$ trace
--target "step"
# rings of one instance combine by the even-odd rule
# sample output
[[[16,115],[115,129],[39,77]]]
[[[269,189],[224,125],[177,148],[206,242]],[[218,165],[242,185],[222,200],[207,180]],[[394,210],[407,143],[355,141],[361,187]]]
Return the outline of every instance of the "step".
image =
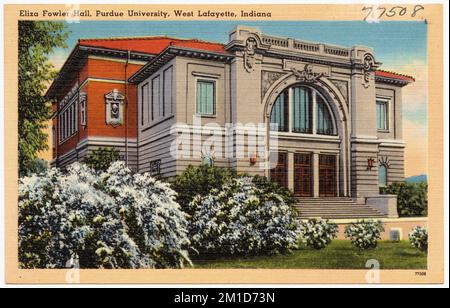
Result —
[[[296,202],[299,203],[323,203],[321,202],[330,203],[339,203],[356,202],[356,200],[350,199],[323,199],[317,198],[319,199],[296,199]]]
[[[377,210],[366,205],[362,204],[357,204],[354,199],[343,197],[339,197],[337,198],[297,198],[297,202],[295,206],[299,218],[313,218],[334,219],[353,219],[376,218],[386,217]]]

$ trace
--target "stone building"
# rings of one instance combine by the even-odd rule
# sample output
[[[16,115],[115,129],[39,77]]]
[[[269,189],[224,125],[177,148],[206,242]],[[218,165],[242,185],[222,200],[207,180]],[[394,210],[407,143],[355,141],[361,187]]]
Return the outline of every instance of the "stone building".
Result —
[[[300,215],[336,218],[374,217],[396,217],[396,196],[378,194],[381,187],[404,179],[404,146],[402,135],[402,87],[414,81],[412,77],[382,70],[372,49],[364,46],[344,47],[272,36],[253,28],[239,26],[229,33],[228,44],[163,37],[95,39],[80,40],[47,93],[48,97],[54,99],[53,140],[53,165],[63,167],[76,160],[83,160],[89,152],[98,147],[116,147],[130,167],[140,172],[149,172],[170,178],[182,172],[187,166],[205,163],[234,168],[239,172],[264,175],[293,190],[300,199]]]

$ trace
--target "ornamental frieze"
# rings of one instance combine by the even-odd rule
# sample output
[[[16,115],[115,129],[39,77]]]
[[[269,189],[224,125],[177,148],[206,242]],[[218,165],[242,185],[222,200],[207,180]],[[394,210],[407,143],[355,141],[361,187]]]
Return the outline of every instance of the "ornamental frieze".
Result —
[[[301,82],[312,83],[316,81],[321,77],[324,76],[324,72],[314,72],[313,67],[311,64],[305,64],[304,69],[300,71],[298,70],[294,67],[291,68],[291,70],[296,79]]]
[[[244,54],[244,66],[247,71],[248,72],[252,72],[254,69],[255,61],[255,57],[257,45],[257,41],[254,37],[250,37],[246,40],[246,44]]]
[[[266,94],[268,90],[275,82],[276,81],[286,74],[285,73],[266,71],[262,71],[261,80],[262,85],[261,86],[261,97],[263,98],[265,94]]]
[[[372,54],[371,54],[368,53],[364,55],[363,64],[363,85],[366,89],[367,88],[370,86],[370,78],[373,73],[375,70],[375,64],[376,66],[375,60]]]
[[[343,96],[344,97],[347,104],[348,106],[348,82],[343,80],[339,80],[333,79],[330,81],[336,86]]]

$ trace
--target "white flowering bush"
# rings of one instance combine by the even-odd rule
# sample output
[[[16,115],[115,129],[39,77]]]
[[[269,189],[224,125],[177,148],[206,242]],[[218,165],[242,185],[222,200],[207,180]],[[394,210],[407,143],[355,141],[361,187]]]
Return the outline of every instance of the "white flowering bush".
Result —
[[[364,220],[349,224],[345,230],[345,237],[349,238],[354,246],[360,249],[360,250],[373,249],[377,247],[378,241],[381,237],[381,233],[385,231],[383,225],[382,221]]]
[[[106,172],[99,174],[84,165],[76,163],[68,168],[68,172],[64,174],[53,168],[42,174],[21,178],[19,185],[19,261],[22,268],[64,268],[69,260],[78,259],[81,268],[144,268],[179,267],[190,261],[187,252],[189,241],[187,235],[187,218],[174,200],[174,193],[167,185],[157,181],[146,174],[134,174],[121,162],[115,162]]]
[[[191,240],[194,247],[202,254],[240,255],[259,254],[270,254],[282,252],[296,247],[297,239],[297,224],[294,213],[290,206],[285,203],[283,198],[278,194],[257,188],[250,177],[243,177],[233,179],[223,186],[221,190],[213,189],[208,196],[196,196],[190,205],[193,214],[190,225]]]
[[[428,233],[427,229],[419,226],[418,226],[412,230],[409,234],[409,240],[412,246],[422,251],[427,251],[428,249]]]
[[[301,242],[308,247],[315,249],[322,249],[329,245],[334,238],[336,238],[338,227],[335,223],[329,222],[328,220],[316,219],[309,219],[301,222],[299,226],[299,234]]]

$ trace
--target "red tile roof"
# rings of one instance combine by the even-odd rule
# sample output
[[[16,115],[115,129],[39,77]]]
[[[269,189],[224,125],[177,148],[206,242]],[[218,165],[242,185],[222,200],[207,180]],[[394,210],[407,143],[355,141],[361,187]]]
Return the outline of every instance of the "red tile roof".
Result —
[[[78,43],[82,46],[97,47],[126,51],[127,50],[138,52],[154,54],[159,54],[170,45],[205,51],[223,53],[227,53],[224,48],[224,44],[203,41],[195,39],[181,39],[166,37],[140,37],[136,38],[119,38],[97,39],[80,39]]]
[[[414,82],[415,80],[413,77],[406,75],[388,71],[382,70],[376,70],[377,71],[375,73],[376,77],[380,77],[384,78],[395,79],[410,82]]]

